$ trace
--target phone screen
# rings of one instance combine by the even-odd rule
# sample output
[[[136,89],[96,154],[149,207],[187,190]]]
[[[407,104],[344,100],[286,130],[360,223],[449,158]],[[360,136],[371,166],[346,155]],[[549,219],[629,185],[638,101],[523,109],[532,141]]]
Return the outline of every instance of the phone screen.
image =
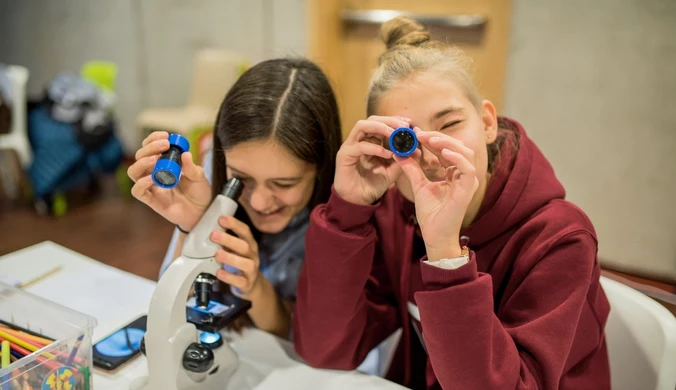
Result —
[[[147,316],[143,315],[97,343],[93,346],[93,362],[95,366],[108,371],[113,371],[139,354],[142,340],[147,328]]]

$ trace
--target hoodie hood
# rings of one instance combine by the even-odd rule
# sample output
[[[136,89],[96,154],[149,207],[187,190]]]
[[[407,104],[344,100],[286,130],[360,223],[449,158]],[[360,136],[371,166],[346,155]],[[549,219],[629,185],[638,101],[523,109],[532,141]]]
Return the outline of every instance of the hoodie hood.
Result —
[[[481,246],[523,221],[552,200],[565,198],[565,189],[556,176],[552,166],[532,140],[527,135],[520,123],[507,118],[499,118],[501,132],[506,133],[506,139],[500,150],[499,158],[486,190],[485,196],[476,219],[469,227],[461,231],[461,236],[468,236],[470,246]]]

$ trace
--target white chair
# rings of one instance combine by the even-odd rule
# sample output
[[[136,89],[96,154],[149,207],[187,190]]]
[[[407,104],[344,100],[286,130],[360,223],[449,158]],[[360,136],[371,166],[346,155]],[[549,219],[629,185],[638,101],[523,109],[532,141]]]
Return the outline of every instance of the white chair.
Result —
[[[142,111],[137,118],[137,126],[141,130],[143,139],[152,131],[162,130],[172,133],[178,133],[188,138],[195,161],[202,163],[204,155],[211,143],[211,136],[220,105],[229,90],[248,66],[248,62],[240,53],[217,49],[202,49],[196,55],[193,62],[192,81],[187,102],[184,107],[170,108],[153,108]]]
[[[25,67],[10,65],[8,68],[8,74],[11,84],[12,121],[9,133],[0,135],[0,149],[11,149],[15,150],[24,169],[28,169],[32,159],[32,152],[27,133],[26,116],[26,86],[29,75],[29,71]]]
[[[662,305],[638,291],[621,283],[602,276],[601,284],[610,302],[611,310],[605,329],[610,361],[612,388],[616,390],[674,390],[676,386],[676,318]]]

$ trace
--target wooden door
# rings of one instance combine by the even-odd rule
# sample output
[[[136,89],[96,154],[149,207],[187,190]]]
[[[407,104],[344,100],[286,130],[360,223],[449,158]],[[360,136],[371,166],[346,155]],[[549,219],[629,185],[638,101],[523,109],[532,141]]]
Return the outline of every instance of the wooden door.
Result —
[[[475,79],[483,96],[493,101],[499,112],[502,104],[504,78],[512,0],[308,0],[309,55],[329,76],[336,92],[341,113],[343,136],[347,135],[355,123],[366,116],[366,96],[371,75],[377,64],[377,58],[386,48],[378,37],[381,21],[389,19],[399,13],[404,13],[419,20],[429,28],[433,37],[462,47],[474,60]]]

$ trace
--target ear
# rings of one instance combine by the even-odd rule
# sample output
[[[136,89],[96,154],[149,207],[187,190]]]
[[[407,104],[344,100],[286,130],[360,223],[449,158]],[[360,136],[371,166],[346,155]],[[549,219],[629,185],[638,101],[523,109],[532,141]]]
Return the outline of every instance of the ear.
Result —
[[[497,115],[495,107],[491,101],[487,100],[483,100],[481,104],[481,115],[484,126],[484,132],[485,136],[486,144],[490,144],[494,142],[497,137],[498,128]]]

